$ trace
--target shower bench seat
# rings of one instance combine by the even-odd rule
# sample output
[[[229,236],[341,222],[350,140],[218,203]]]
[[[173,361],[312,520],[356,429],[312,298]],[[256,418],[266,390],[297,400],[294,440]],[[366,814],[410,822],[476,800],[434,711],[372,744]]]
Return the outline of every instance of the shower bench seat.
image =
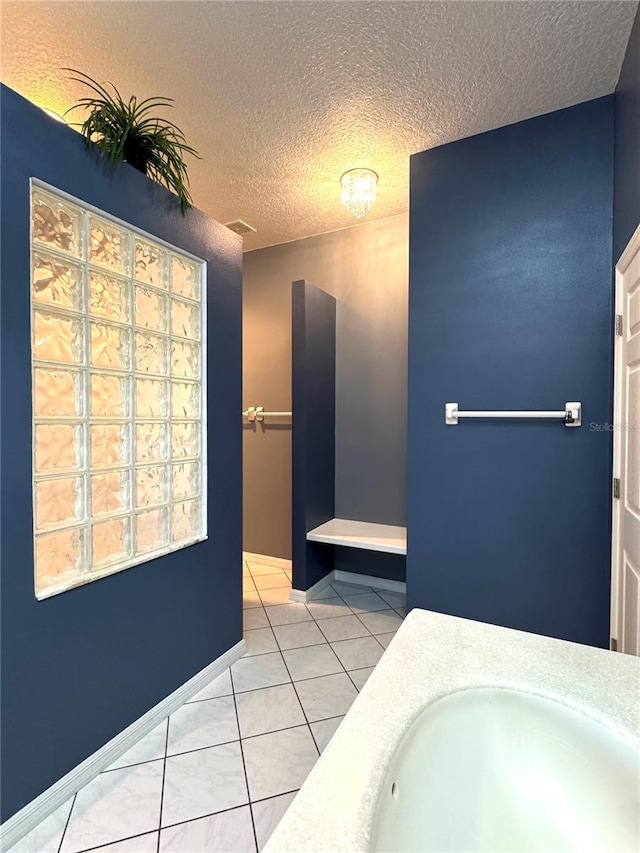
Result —
[[[310,541],[366,550],[395,554],[406,555],[407,547],[407,531],[406,527],[367,522],[338,518],[334,518],[307,532],[306,538]]]

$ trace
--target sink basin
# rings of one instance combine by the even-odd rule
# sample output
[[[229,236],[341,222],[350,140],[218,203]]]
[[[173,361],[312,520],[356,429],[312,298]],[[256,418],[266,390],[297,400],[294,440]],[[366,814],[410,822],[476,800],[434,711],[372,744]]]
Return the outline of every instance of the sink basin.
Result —
[[[378,851],[608,851],[637,851],[640,847],[639,752],[613,731],[586,714],[553,700],[519,690],[496,688],[471,688],[452,693],[431,703],[417,716],[394,753],[380,789],[369,848]]]

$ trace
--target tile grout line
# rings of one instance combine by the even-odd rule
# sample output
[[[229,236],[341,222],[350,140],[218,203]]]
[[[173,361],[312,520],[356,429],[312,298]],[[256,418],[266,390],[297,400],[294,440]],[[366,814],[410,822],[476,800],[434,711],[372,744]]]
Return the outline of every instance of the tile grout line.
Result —
[[[68,814],[67,819],[65,823],[58,847],[58,853],[60,853],[67,830],[70,822],[72,813],[78,796],[78,791],[73,796],[72,804]]]
[[[229,671],[231,683],[233,703],[238,731],[239,746],[240,750],[247,793],[248,804],[249,808],[256,853],[259,849],[251,796],[251,792],[249,784],[243,745],[243,739],[241,731],[239,717],[236,700],[236,695],[233,674],[229,666]]]
[[[162,781],[161,791],[160,808],[157,843],[156,848],[156,853],[160,853],[161,834],[162,824],[162,817],[164,801],[164,792],[168,746],[168,742],[170,721],[170,717],[167,717],[166,722],[165,744],[163,760]]]
[[[319,757],[321,753],[316,740],[309,720],[305,709],[301,701],[285,657],[281,649],[281,654],[285,667],[290,678],[295,695],[303,714],[304,719],[306,720],[306,724]]]

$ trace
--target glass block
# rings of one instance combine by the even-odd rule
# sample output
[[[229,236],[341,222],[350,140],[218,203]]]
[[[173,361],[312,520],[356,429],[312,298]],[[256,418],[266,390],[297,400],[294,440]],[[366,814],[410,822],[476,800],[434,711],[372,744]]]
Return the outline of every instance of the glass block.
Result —
[[[83,412],[83,389],[82,374],[78,371],[39,367],[34,367],[34,417],[80,417]]]
[[[83,427],[79,424],[36,424],[35,429],[35,469],[37,473],[45,473],[78,468],[82,466],[83,454]]]
[[[164,461],[168,455],[167,433],[166,424],[162,423],[148,423],[142,422],[136,424],[136,462],[143,462]]]
[[[183,462],[172,466],[172,500],[176,501],[197,495],[201,486],[200,465],[196,462]]]
[[[126,275],[130,273],[131,261],[130,237],[127,232],[111,223],[94,216],[90,216],[89,232],[89,262],[99,264],[110,268]]]
[[[173,507],[172,528],[172,538],[174,542],[179,542],[195,538],[202,532],[201,505],[199,500],[193,500],[178,504]]]
[[[36,251],[34,251],[32,257],[32,296],[35,301],[61,307],[69,310],[78,311],[82,310],[82,274],[79,266]]]
[[[143,372],[163,374],[167,374],[167,339],[148,334],[136,333],[135,356],[135,369],[139,372]]]
[[[130,316],[130,291],[131,285],[127,282],[104,273],[99,273],[92,270],[89,273],[89,311],[93,315],[120,322],[129,322]]]
[[[136,379],[136,418],[166,418],[168,411],[168,393],[167,384],[165,381],[153,379]]]
[[[130,339],[128,331],[120,327],[107,325],[100,323],[90,323],[90,362],[92,366],[119,369],[127,369],[130,364]]]
[[[139,281],[151,284],[158,287],[167,288],[167,253],[159,247],[138,239],[135,240],[135,262],[134,277]]]
[[[200,415],[201,387],[198,383],[190,382],[177,382],[173,381],[171,388],[171,394],[172,416],[175,418],[182,418],[197,419]]]
[[[176,336],[199,340],[201,336],[200,313],[200,309],[198,305],[177,299],[173,299],[171,305],[171,318],[172,334]]]
[[[96,468],[129,464],[131,455],[130,428],[128,424],[95,424],[90,427],[91,445],[91,467]]]
[[[35,526],[38,531],[49,528],[79,522],[84,518],[84,496],[83,479],[79,477],[68,477],[66,478],[42,480],[35,483]]]
[[[167,491],[168,483],[167,468],[164,466],[147,466],[136,470],[136,494],[135,501],[137,509],[157,505],[167,502]]]
[[[174,458],[183,457],[196,457],[200,455],[200,442],[199,425],[196,423],[174,423],[172,426],[172,454]]]
[[[141,286],[136,285],[135,290],[135,322],[137,326],[148,328],[156,331],[167,332],[167,321],[166,300],[164,296],[160,293]]]
[[[93,517],[97,517],[127,511],[130,507],[130,477],[128,471],[117,471],[91,475],[91,512]]]
[[[36,538],[35,557],[36,592],[45,592],[50,588],[55,588],[63,582],[82,575],[85,564],[85,543],[86,537],[84,528],[74,528],[41,535]]]
[[[136,553],[141,554],[157,550],[164,547],[168,544],[168,512],[166,508],[151,510],[140,513],[136,516]]]
[[[201,300],[201,265],[190,261],[185,258],[173,255],[171,257],[171,288],[174,293],[184,297],[197,300]]]
[[[101,568],[119,562],[125,562],[131,555],[130,518],[118,518],[92,525],[92,568]]]
[[[129,380],[125,377],[116,375],[91,373],[90,382],[91,396],[90,400],[91,416],[96,417],[127,417],[130,411],[129,390]]]
[[[172,341],[172,358],[171,371],[174,376],[196,379],[200,377],[200,349],[198,345],[179,341]]]
[[[83,212],[76,207],[46,194],[34,189],[32,200],[32,239],[39,243],[80,258],[83,254]]]
[[[83,358],[83,324],[81,319],[75,319],[64,316],[36,310],[33,319],[33,355],[35,359],[76,364],[81,362]]]

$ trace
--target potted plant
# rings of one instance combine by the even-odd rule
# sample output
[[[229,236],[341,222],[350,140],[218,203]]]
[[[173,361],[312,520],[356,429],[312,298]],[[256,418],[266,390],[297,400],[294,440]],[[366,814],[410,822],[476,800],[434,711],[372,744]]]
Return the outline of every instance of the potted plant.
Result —
[[[70,78],[85,85],[93,92],[90,96],[80,99],[68,112],[78,109],[88,110],[88,115],[79,127],[88,143],[93,142],[105,151],[109,160],[126,162],[176,194],[184,214],[193,204],[188,188],[188,178],[184,155],[190,154],[198,158],[198,153],[186,143],[183,133],[176,125],[165,119],[152,116],[152,110],[161,107],[172,107],[173,99],[162,97],[148,98],[139,102],[134,95],[126,102],[113,84],[100,84],[87,75],[74,69],[68,69],[74,76]]]

